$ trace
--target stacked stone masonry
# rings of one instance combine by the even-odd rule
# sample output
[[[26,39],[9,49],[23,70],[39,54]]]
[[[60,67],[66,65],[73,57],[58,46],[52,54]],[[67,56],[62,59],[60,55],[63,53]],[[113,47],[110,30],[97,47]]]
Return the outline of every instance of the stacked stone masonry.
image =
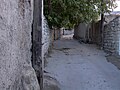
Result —
[[[42,49],[42,56],[45,57],[48,53],[49,48],[51,44],[51,32],[48,25],[47,20],[46,21],[45,17],[43,17],[43,25],[42,38],[42,46],[43,44]]]
[[[43,15],[43,24],[42,37],[42,56],[44,60],[44,56],[45,58],[47,54],[48,56],[48,51],[51,50],[53,41],[61,38],[61,31],[63,30],[59,29],[56,29],[56,28],[52,30],[53,29],[50,29],[47,21],[45,17]]]
[[[120,40],[120,17],[116,17],[118,18],[113,19],[109,24],[105,25],[104,34],[104,50],[109,53],[113,54],[117,54],[118,56],[119,52],[120,44],[119,46]]]

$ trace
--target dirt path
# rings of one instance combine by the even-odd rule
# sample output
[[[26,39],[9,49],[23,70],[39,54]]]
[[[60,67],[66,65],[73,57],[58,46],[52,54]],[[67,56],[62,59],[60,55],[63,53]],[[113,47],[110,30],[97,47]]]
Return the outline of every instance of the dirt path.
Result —
[[[54,43],[54,49],[51,55],[51,57],[47,58],[47,65],[45,69],[45,70],[49,76],[54,78],[59,82],[59,86],[61,90],[120,90],[120,70],[119,70],[112,64],[108,62],[107,61],[105,57],[105,53],[97,48],[95,45],[81,44],[74,40],[68,40],[62,39],[64,40],[59,40]],[[55,90],[57,89],[52,89]]]

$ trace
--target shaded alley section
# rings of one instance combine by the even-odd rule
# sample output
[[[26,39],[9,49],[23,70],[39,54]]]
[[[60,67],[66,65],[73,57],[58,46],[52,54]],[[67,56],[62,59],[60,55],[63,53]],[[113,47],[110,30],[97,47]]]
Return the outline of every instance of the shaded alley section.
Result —
[[[119,70],[112,64],[108,62],[107,61],[105,55],[106,55],[103,51],[98,49],[98,47],[92,44],[80,44],[79,42],[72,39],[64,39],[63,37],[63,39],[55,41],[54,44],[54,48],[52,51],[52,52],[49,57],[48,57],[46,62],[47,62],[45,69],[45,76],[48,76],[55,79],[57,83],[56,84],[60,89],[61,90],[120,90],[120,70]],[[50,89],[53,90],[58,90],[56,89]],[[51,79],[51,83],[53,84]],[[49,83],[48,87],[50,85]]]

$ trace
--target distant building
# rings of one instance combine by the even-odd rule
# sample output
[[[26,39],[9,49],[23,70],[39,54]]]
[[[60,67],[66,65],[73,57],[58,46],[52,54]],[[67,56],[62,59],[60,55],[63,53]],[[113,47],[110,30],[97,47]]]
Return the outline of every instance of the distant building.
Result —
[[[114,11],[110,13],[106,13],[104,14],[105,16],[105,20],[104,24],[107,24],[111,21],[117,17],[119,17],[120,15],[120,11]]]

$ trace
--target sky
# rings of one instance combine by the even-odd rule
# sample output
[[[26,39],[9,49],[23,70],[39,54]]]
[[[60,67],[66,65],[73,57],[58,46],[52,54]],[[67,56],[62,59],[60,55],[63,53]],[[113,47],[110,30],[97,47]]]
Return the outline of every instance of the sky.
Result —
[[[113,10],[116,11],[120,11],[120,0],[116,1],[116,2],[118,5],[118,7]]]

